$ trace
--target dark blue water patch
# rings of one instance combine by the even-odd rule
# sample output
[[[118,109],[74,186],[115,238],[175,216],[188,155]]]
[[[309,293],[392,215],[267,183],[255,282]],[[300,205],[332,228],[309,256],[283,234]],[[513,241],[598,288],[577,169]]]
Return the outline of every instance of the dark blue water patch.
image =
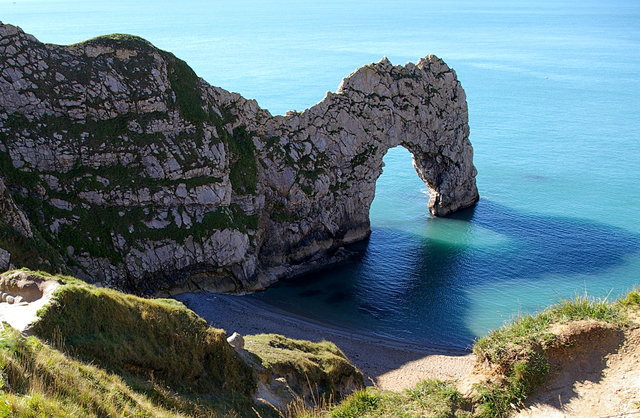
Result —
[[[308,289],[310,290],[305,290],[301,292],[298,293],[298,296],[303,297],[311,297],[319,295],[323,293],[321,290],[315,289]]]
[[[363,312],[372,317],[379,319],[384,317],[385,315],[385,310],[367,303],[360,303],[358,306],[358,311]]]
[[[494,280],[491,275],[497,276],[505,280],[518,280],[524,277],[531,279],[549,274],[585,274],[603,271],[624,263],[627,256],[640,251],[640,237],[625,230],[596,222],[566,217],[544,216],[515,211],[490,201],[481,201],[476,207],[453,215],[454,219],[462,219],[507,237],[514,243],[508,249],[497,252],[467,252],[473,258],[467,261],[475,267],[483,268],[480,274],[475,275],[479,279]]]
[[[523,177],[527,179],[532,180],[538,182],[546,182],[551,180],[551,178],[547,176],[540,175],[534,174],[525,174]]]
[[[333,304],[345,302],[354,300],[354,296],[353,292],[349,291],[338,291],[331,293],[326,299],[325,297],[325,302],[329,304]]]
[[[479,310],[498,310],[497,305],[517,311],[516,301],[506,301],[500,294],[500,287],[530,289],[550,285],[547,281],[550,275],[576,276],[593,275],[624,264],[627,257],[640,252],[640,237],[624,230],[596,222],[573,218],[537,215],[517,211],[483,199],[475,208],[455,214],[452,218],[485,228],[506,238],[509,244],[485,247],[470,243],[448,242],[388,228],[374,228],[362,258],[356,262],[280,283],[277,287],[251,296],[295,313],[317,320],[426,344],[467,347],[477,335],[469,326],[476,319],[472,316]],[[300,304],[297,295],[308,291],[304,304]],[[577,291],[584,283],[578,278],[575,283]],[[483,295],[487,288],[496,290],[493,294]],[[321,293],[314,293],[317,288],[326,289]]]

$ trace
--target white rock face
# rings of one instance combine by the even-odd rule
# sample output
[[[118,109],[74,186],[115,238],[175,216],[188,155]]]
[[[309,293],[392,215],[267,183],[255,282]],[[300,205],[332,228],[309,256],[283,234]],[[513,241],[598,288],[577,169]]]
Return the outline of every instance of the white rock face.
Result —
[[[35,227],[44,241],[59,252],[64,266],[86,279],[140,293],[204,289],[227,291],[259,289],[281,278],[344,259],[349,253],[339,248],[369,236],[369,209],[382,168],[382,159],[389,148],[402,145],[413,153],[415,170],[430,189],[429,211],[439,217],[472,205],[478,200],[465,94],[452,69],[436,56],[428,56],[411,65],[393,66],[387,59],[359,68],[341,82],[339,89],[308,110],[274,117],[252,100],[205,83],[182,61],[138,38],[116,40],[105,37],[68,47],[43,44],[11,25],[0,25],[0,157],[9,171],[0,186],[0,221],[30,238]]]
[[[5,184],[1,176],[0,177],[0,225],[5,225],[15,231],[20,235],[29,238],[33,236],[30,224],[27,217],[21,209],[17,206]]]

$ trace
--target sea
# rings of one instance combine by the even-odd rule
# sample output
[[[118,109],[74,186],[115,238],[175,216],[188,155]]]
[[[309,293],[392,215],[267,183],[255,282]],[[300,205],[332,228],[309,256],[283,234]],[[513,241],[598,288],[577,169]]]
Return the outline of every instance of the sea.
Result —
[[[431,217],[427,211],[428,191],[414,171],[410,153],[399,147],[386,154],[384,171],[376,185],[376,196],[371,209],[372,235],[360,260],[279,284],[263,292],[243,296],[316,321],[353,330],[428,345],[468,347],[473,340],[517,316],[538,311],[548,305],[583,295],[612,300],[640,284],[640,2],[636,0],[507,0],[503,1],[335,0],[133,1],[43,0],[0,0],[0,21],[17,25],[46,43],[69,44],[107,33],[136,33],[188,62],[207,82],[255,99],[274,114],[308,108],[336,89],[342,78],[358,67],[388,57],[395,65],[410,62],[434,53],[454,68],[467,94],[480,200],[476,207],[445,218]]]

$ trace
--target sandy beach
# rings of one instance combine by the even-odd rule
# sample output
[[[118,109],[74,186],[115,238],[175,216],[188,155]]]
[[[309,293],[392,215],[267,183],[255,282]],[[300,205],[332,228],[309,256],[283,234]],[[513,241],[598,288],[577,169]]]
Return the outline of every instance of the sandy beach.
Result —
[[[404,342],[330,326],[287,313],[269,305],[240,296],[203,293],[186,293],[175,297],[208,321],[214,327],[225,329],[229,335],[235,332],[245,335],[264,333],[277,333],[292,338],[316,341],[327,340],[334,342],[364,374],[368,384],[375,385],[383,389],[397,391],[412,387],[419,381],[430,378],[449,379],[458,379],[470,373],[475,357],[467,351],[451,348],[425,346]]]

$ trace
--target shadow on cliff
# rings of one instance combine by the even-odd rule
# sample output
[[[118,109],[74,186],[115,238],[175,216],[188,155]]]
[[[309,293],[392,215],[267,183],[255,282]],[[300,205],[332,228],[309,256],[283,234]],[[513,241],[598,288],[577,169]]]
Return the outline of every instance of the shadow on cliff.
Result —
[[[458,348],[461,355],[472,343],[473,339],[490,328],[521,310],[531,311],[589,289],[609,289],[617,287],[603,272],[624,264],[629,256],[640,251],[640,236],[611,226],[586,220],[524,213],[484,200],[474,208],[456,214],[449,218],[480,230],[484,229],[501,238],[498,244],[477,243],[473,239],[452,241],[429,235],[428,223],[442,221],[426,217],[423,235],[387,228],[374,228],[361,259],[349,264],[280,283],[269,290],[248,296],[247,301],[263,302],[308,318],[370,335],[410,341],[424,346]],[[426,351],[417,350],[406,355],[388,358],[384,365],[388,371],[425,356]],[[261,331],[285,333],[295,338],[319,339],[330,337],[326,335],[301,335],[282,328]],[[243,328],[250,327],[251,316],[248,312]]]

